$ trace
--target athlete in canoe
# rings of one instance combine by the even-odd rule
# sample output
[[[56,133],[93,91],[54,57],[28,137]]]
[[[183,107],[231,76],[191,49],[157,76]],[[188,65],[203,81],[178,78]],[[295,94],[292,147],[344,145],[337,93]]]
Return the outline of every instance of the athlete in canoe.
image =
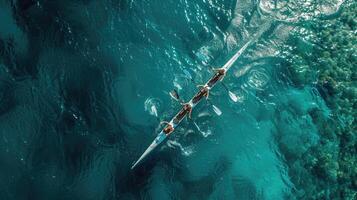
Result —
[[[174,130],[173,125],[171,123],[167,122],[162,122],[166,124],[166,126],[163,130],[163,132],[167,135],[171,134]]]

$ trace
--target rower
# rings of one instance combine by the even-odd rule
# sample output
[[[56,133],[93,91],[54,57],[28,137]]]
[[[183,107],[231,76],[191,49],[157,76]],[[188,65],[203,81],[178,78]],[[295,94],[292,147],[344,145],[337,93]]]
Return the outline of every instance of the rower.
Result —
[[[226,69],[222,68],[217,68],[219,69],[214,69],[214,70],[219,77],[220,82],[222,79],[223,81],[224,76],[225,78],[226,73]]]
[[[196,86],[202,88],[200,90],[200,94],[205,97],[206,97],[206,100],[209,96],[209,92],[210,88],[208,85],[200,85]]]
[[[166,126],[163,130],[163,132],[167,135],[168,135],[174,131],[174,128],[172,124],[166,121],[162,121],[164,122],[161,122],[161,124],[166,124]]]
[[[207,84],[209,88],[210,87],[213,87],[218,81],[222,81],[226,73],[226,69],[224,68],[219,68],[217,69],[213,69],[214,72],[215,70],[215,75],[209,80]]]
[[[186,103],[183,105],[183,109],[187,112],[188,112],[188,117],[191,118],[192,108],[191,104],[190,103]]]
[[[210,87],[206,84],[207,85],[197,85],[197,87],[201,88],[197,94],[192,98],[192,103],[195,104],[200,101],[202,97],[204,97],[208,98],[209,94]]]

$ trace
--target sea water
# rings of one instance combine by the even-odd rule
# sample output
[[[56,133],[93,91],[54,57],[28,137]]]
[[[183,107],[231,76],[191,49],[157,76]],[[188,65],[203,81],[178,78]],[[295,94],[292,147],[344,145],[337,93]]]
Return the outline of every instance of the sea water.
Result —
[[[297,31],[299,24],[331,16],[338,12],[342,1],[326,3],[310,1],[189,0],[142,0],[20,1],[0,0],[0,131],[0,199],[248,199],[295,199],[296,189],[289,175],[288,155],[303,155],[309,148],[320,141],[318,130],[309,114],[310,109],[319,109],[324,115],[329,116],[330,111],[313,83],[298,87],[291,83],[286,67],[288,57],[293,55],[294,41],[301,40],[300,47],[309,54],[310,44]],[[238,98],[238,103],[230,100],[226,90],[219,83],[211,92],[209,98],[213,104],[221,109],[222,116],[215,115],[210,104],[204,100],[193,110],[192,119],[185,119],[164,144],[139,166],[134,171],[129,169],[158,133],[160,121],[169,121],[182,106],[170,97],[169,92],[175,88],[183,100],[188,101],[197,91],[196,84],[203,84],[213,75],[212,69],[223,65],[237,51],[258,32],[262,32],[233,66],[223,81]],[[195,82],[189,79],[185,71],[190,73]]]

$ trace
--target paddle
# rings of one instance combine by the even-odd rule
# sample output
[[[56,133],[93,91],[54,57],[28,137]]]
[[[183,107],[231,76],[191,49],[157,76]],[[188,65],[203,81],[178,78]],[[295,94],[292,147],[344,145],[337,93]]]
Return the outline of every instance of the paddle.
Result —
[[[227,92],[228,92],[229,96],[233,102],[237,102],[238,101],[238,97],[232,92],[230,91],[226,85],[222,82],[221,83]]]
[[[180,98],[178,93],[177,90],[173,89],[175,90],[173,90],[170,92],[169,93],[170,96],[175,100],[181,103],[182,104],[185,102]]]
[[[216,106],[208,99],[207,100],[212,107],[213,111],[219,116],[222,115],[222,111]]]

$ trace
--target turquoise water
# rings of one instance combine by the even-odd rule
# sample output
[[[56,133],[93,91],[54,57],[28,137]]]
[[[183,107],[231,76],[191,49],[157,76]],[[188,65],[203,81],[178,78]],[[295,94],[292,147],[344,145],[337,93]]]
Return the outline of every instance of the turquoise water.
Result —
[[[314,81],[298,86],[293,83],[287,66],[298,50],[308,55],[313,53],[308,31],[299,25],[323,18],[332,18],[338,13],[342,2],[289,1],[205,0],[189,1],[185,0],[149,1],[120,0],[44,1],[12,1],[0,0],[0,7],[0,175],[0,199],[254,199],[294,199],[305,192],[295,185],[298,176],[302,181],[309,176],[297,160],[309,155],[309,149],[321,142],[319,131],[311,115],[311,111],[319,111],[326,119],[332,113],[316,87],[316,73],[307,74]],[[220,84],[211,92],[210,99],[224,113],[217,117],[205,101],[195,108],[192,115],[198,129],[191,120],[185,120],[164,145],[136,170],[131,171],[130,167],[152,141],[159,130],[159,121],[170,119],[180,109],[180,105],[169,97],[169,92],[175,88],[183,99],[189,100],[198,89],[185,75],[184,70],[189,70],[197,83],[205,83],[212,75],[210,66],[221,66],[246,42],[257,32],[263,32],[255,43],[251,45],[229,72],[224,81],[239,98],[237,103],[232,102]],[[301,167],[301,174],[289,173],[289,165]],[[301,68],[301,75],[307,69]]]

